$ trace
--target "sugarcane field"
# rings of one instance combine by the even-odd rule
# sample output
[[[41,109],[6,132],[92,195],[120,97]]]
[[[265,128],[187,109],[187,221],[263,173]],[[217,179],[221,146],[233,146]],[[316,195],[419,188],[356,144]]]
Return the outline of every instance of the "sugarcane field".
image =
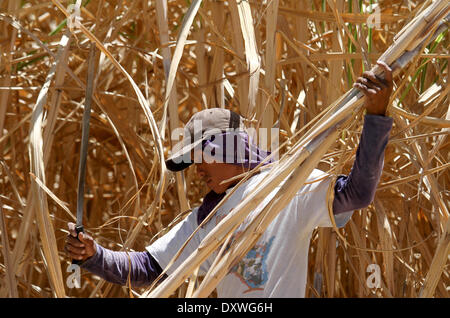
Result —
[[[449,42],[450,2],[444,0],[72,0],[0,0],[0,298],[450,298],[450,173]],[[179,311],[211,310],[183,303]]]

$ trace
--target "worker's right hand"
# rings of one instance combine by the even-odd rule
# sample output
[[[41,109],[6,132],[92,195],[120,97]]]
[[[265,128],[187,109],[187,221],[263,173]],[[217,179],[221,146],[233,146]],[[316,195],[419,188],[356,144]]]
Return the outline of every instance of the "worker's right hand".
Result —
[[[96,245],[94,240],[91,236],[84,232],[78,233],[78,240],[77,237],[77,233],[75,229],[76,225],[70,221],[68,224],[69,234],[66,239],[64,249],[69,257],[75,260],[83,261],[95,255],[96,251]]]
[[[378,76],[372,71],[367,71],[363,73],[361,77],[358,78],[354,84],[354,87],[360,90],[365,96],[365,101],[364,105],[368,114],[384,116],[390,100],[390,96],[393,89],[393,71],[385,62],[379,61],[376,63],[384,70],[384,79]]]

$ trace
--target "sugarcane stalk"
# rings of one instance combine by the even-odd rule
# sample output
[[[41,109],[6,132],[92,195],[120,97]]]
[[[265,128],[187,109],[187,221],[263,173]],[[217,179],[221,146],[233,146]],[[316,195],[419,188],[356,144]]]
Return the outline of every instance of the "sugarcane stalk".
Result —
[[[442,235],[428,272],[425,278],[425,281],[420,292],[419,297],[422,298],[428,298],[433,297],[433,295],[443,271],[449,255],[450,251],[450,218],[448,218],[446,223],[446,227],[444,232]]]

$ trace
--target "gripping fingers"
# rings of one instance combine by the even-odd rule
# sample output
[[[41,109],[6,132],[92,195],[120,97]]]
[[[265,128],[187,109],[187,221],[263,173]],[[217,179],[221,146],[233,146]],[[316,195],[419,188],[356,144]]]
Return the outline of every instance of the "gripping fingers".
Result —
[[[363,77],[358,79],[359,82],[364,85],[369,89],[370,89],[374,90],[374,94],[376,91],[380,91],[382,90],[382,86],[381,88],[380,85],[374,83],[368,79]]]
[[[365,85],[359,82],[355,82],[353,86],[363,92],[364,95],[369,96],[375,94],[376,94],[376,90],[368,87]]]
[[[70,258],[77,260],[82,260],[84,257],[85,253],[84,249],[75,248],[70,246],[66,246],[65,248],[67,253],[68,254]]]
[[[66,240],[65,249],[68,254],[71,258],[79,260],[83,259],[86,254],[86,250],[85,245],[76,238],[70,235],[68,235]]]
[[[367,71],[362,74],[362,77],[371,82],[375,85],[381,89],[389,87],[388,86],[388,82],[380,77],[376,75],[371,71]]]
[[[76,224],[75,224],[71,222],[68,223],[68,228],[70,235],[76,238],[78,235],[76,229]]]
[[[389,65],[388,65],[383,61],[378,61],[377,64],[384,69],[385,77],[385,79],[386,85],[390,87],[392,84],[393,77],[392,74],[393,71]]]

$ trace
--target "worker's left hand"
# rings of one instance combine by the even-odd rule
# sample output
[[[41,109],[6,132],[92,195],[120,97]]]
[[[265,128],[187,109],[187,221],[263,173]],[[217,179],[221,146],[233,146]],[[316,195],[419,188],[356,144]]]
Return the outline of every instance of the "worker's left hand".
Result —
[[[361,91],[366,96],[364,106],[366,108],[367,114],[380,115],[385,115],[387,106],[388,106],[393,87],[392,70],[387,64],[381,61],[376,62],[384,71],[384,79],[376,75],[371,71],[367,71],[362,74],[362,76],[357,79],[353,86]]]

